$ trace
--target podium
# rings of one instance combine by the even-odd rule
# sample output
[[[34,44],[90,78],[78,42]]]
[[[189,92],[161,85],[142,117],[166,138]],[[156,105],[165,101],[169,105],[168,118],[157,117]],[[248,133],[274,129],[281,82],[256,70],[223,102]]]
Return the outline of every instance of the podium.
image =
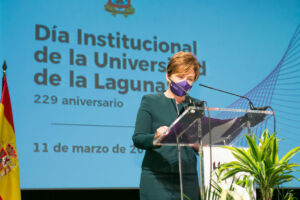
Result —
[[[204,194],[205,190],[204,183],[204,173],[203,150],[203,146],[213,145],[218,146],[230,145],[231,146],[243,146],[242,141],[244,134],[250,134],[262,124],[266,124],[274,115],[274,112],[265,110],[248,110],[242,109],[220,108],[211,108],[200,106],[188,106],[185,110],[168,128],[160,137],[153,141],[153,145],[162,145],[177,146],[180,183],[180,195],[182,200],[184,195],[182,177],[181,150],[181,146],[198,146],[199,164],[199,172],[200,194],[202,200],[204,199]]]

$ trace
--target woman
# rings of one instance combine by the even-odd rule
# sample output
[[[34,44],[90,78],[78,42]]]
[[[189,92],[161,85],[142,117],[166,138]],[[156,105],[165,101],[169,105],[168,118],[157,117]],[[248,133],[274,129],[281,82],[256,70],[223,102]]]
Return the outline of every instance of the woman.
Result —
[[[140,200],[169,200],[180,199],[179,173],[178,164],[177,147],[173,146],[153,146],[153,140],[159,137],[178,116],[181,110],[191,102],[196,100],[188,96],[187,93],[192,87],[194,82],[198,79],[200,70],[200,65],[196,58],[191,53],[185,52],[179,52],[174,54],[169,63],[167,68],[166,79],[168,83],[168,89],[164,93],[147,95],[143,96],[137,116],[133,141],[136,147],[147,150],[142,164],[142,170],[140,184]],[[198,187],[196,152],[192,147],[186,146],[181,148],[183,183],[183,192],[190,200],[199,199],[199,185]]]

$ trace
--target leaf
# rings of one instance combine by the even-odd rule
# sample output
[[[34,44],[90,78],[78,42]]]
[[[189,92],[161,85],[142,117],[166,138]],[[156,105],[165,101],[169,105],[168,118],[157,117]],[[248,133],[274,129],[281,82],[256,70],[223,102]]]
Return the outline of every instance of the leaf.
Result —
[[[258,170],[257,166],[255,162],[252,158],[250,154],[249,156],[245,151],[245,150],[237,148],[235,148],[235,149],[239,154],[245,158],[246,161],[247,159],[248,165],[252,167],[251,169],[252,169],[255,174],[256,172],[257,174]]]
[[[260,162],[259,164],[260,168],[259,168],[261,173],[260,173],[264,181],[265,179],[266,181],[266,171],[264,162]]]
[[[258,148],[256,144],[256,141],[254,136],[251,138],[249,135],[245,135],[246,139],[248,143],[250,152],[254,160],[259,161],[260,161],[260,157],[258,152]]]
[[[285,166],[283,165],[276,165],[275,167],[268,169],[270,172],[268,178],[268,180],[269,184],[274,185],[278,185],[277,182],[278,177],[282,174],[283,174]]]
[[[296,163],[291,163],[287,164],[287,167],[292,168],[296,167],[300,167],[300,164]]]
[[[226,200],[228,192],[228,190],[223,190],[221,194],[221,198],[219,199],[223,200]]]
[[[297,147],[296,147],[292,149],[286,154],[285,153],[285,157],[284,155],[283,158],[278,162],[280,163],[287,162],[300,151],[300,146],[299,146]]]
[[[278,163],[279,158],[278,155],[278,142],[279,140],[275,138],[274,140],[273,147],[273,156],[272,157],[273,163]]]
[[[183,194],[185,199],[190,200],[192,200],[185,194]]]
[[[272,159],[268,159],[271,157],[266,157],[272,155],[272,150],[273,148],[271,147],[273,140],[277,137],[275,137],[276,135],[274,134],[269,137],[264,138],[263,141],[264,139],[263,143],[264,143],[261,148],[262,154],[262,160],[267,160],[265,161],[270,162],[268,161]]]
[[[241,170],[237,168],[238,169],[233,169],[229,171],[224,174],[221,180],[225,180],[233,176],[237,173],[241,172]]]

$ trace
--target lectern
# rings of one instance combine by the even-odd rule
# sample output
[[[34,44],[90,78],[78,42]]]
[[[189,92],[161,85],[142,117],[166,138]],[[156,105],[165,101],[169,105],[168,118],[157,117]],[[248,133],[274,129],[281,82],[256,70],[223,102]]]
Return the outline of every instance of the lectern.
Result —
[[[181,146],[198,146],[199,164],[199,171],[200,195],[202,200],[204,200],[204,193],[205,189],[204,184],[204,174],[203,151],[203,145],[231,145],[239,143],[245,134],[250,134],[261,124],[266,122],[275,114],[271,111],[261,110],[249,110],[225,108],[213,108],[193,106],[189,106],[171,125],[160,137],[153,141],[153,145],[166,145],[177,146],[180,183],[179,187],[180,187],[181,200],[183,200],[184,193],[183,189],[181,155]]]

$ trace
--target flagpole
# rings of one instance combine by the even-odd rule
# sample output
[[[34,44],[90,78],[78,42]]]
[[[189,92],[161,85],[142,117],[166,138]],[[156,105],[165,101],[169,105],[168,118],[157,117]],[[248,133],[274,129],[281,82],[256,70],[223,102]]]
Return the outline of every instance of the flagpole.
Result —
[[[6,61],[4,61],[3,65],[2,69],[3,67],[3,75],[7,74],[6,73],[7,65],[6,66]]]
[[[6,62],[5,60],[2,67],[3,71],[2,84],[2,88],[1,92],[3,89],[4,79],[5,79],[7,67]],[[1,199],[0,198],[0,200],[1,200]]]

